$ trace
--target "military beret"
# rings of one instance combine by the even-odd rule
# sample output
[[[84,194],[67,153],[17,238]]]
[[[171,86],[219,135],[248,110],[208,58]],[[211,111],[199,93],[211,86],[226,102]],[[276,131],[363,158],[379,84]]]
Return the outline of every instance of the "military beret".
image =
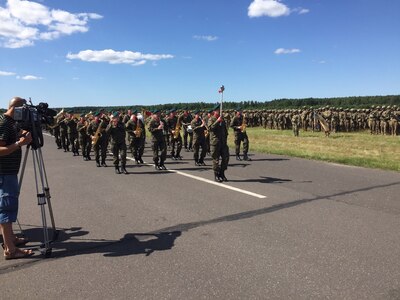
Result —
[[[161,111],[158,109],[154,109],[152,113],[155,114],[159,113]]]
[[[215,110],[214,109],[211,109],[207,110],[207,113],[211,113]]]
[[[137,109],[131,111],[132,114],[137,114],[139,112],[136,110]]]
[[[235,111],[239,112],[237,111],[242,111],[242,108],[241,107],[237,107],[235,110]]]
[[[119,112],[117,111],[113,113],[112,116],[114,117],[118,117],[119,116]]]
[[[101,114],[101,112],[97,111],[92,114],[96,117],[99,117]]]
[[[199,110],[195,110],[193,113],[194,115],[195,113],[195,115],[200,113],[200,111]]]
[[[169,114],[170,113],[176,112],[176,110],[177,109],[173,108],[169,110]]]
[[[83,113],[79,116],[81,117],[85,117],[85,113]]]
[[[213,109],[213,111],[215,111],[220,109],[220,105],[218,103]]]

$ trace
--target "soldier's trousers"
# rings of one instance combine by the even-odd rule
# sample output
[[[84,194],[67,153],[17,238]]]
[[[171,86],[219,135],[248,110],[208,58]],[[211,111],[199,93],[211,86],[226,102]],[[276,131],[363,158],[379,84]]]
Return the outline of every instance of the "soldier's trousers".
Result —
[[[180,154],[182,147],[182,138],[180,134],[179,134],[177,138],[174,138],[172,135],[171,138],[171,144],[170,142],[171,148],[171,156],[175,157],[176,156],[180,156]],[[176,148],[176,152],[175,150]]]
[[[142,138],[130,137],[129,140],[129,147],[132,153],[132,156],[137,160],[141,158],[143,154],[144,150],[144,139]]]
[[[193,145],[194,153],[194,158],[195,162],[204,162],[204,159],[206,155],[207,149],[206,141],[205,137],[201,138],[198,138],[194,139]],[[200,157],[199,159],[199,152],[201,146],[201,150]]]
[[[246,133],[236,133],[235,136],[234,140],[235,146],[235,154],[238,155],[240,154],[240,146],[243,141],[243,152],[245,156],[248,152],[249,146],[249,142],[248,137]]]
[[[100,137],[97,142],[97,144],[93,146],[93,148],[95,156],[95,161],[99,163],[100,161],[100,156],[101,158],[101,162],[104,163],[105,163],[106,158],[107,154],[108,139],[105,137]]]
[[[185,130],[184,131],[184,136],[183,141],[185,149],[192,149],[193,135],[193,133],[190,133]],[[188,140],[189,137],[189,142]]]
[[[84,157],[88,157],[90,154],[92,146],[91,144],[91,140],[89,136],[87,135],[80,135],[79,138],[79,142],[82,152],[82,156]]]
[[[60,131],[60,133],[61,145],[64,150],[68,150],[69,152],[69,145],[68,136],[66,132],[64,131]]]
[[[298,137],[296,136],[299,136],[299,127],[295,124],[293,124],[292,127],[294,135],[294,136]]]
[[[155,141],[152,141],[153,159],[154,163],[157,164],[163,164],[166,158],[167,153],[167,149],[165,140],[159,140]]]
[[[70,144],[72,148],[73,149],[71,149],[73,153],[77,153],[79,149],[79,143],[77,134],[68,134],[69,145]]]
[[[113,163],[115,166],[119,166],[119,162],[121,161],[121,166],[124,167],[126,166],[126,155],[127,149],[125,141],[124,142],[118,143],[111,143],[111,151],[113,154]],[[119,155],[122,158],[120,159],[119,160]]]
[[[213,162],[213,170],[216,172],[225,171],[227,168],[229,161],[229,149],[227,145],[225,144],[219,143],[215,145],[211,145],[211,155]]]
[[[62,147],[61,142],[60,135],[60,131],[59,127],[54,128],[54,131],[53,131],[55,139],[55,142],[58,148],[61,148]]]

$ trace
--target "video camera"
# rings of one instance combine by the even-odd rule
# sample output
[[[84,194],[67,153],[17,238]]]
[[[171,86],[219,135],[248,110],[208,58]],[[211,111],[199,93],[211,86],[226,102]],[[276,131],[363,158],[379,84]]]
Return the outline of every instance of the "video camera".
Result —
[[[35,106],[32,103],[31,99],[29,99],[30,104],[25,104],[21,107],[16,107],[14,110],[14,119],[17,123],[20,129],[25,130],[30,132],[32,136],[31,146],[35,149],[42,147],[44,142],[43,141],[42,125],[50,125],[52,124],[57,113],[55,110],[48,108],[48,104],[42,102]]]

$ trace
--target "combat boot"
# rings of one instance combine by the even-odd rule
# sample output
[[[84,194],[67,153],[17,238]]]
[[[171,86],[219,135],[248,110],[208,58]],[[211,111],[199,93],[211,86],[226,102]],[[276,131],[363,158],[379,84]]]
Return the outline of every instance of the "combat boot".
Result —
[[[214,180],[217,182],[222,182],[222,178],[221,180],[219,172],[216,172],[215,170],[214,175]]]
[[[96,161],[96,165],[97,167],[101,167],[101,166],[99,161]]]
[[[244,153],[243,160],[247,161],[251,161],[251,157],[250,159],[246,153],[245,155]]]
[[[242,160],[239,154],[236,154],[236,160],[241,161]]]
[[[120,170],[118,166],[115,166],[115,173],[117,174],[121,174]]]
[[[124,174],[129,174],[129,173],[126,169],[124,165],[123,167],[122,165],[121,170]]]
[[[220,175],[221,180],[227,182],[228,180],[225,175],[223,170],[222,172],[221,170],[219,177]]]

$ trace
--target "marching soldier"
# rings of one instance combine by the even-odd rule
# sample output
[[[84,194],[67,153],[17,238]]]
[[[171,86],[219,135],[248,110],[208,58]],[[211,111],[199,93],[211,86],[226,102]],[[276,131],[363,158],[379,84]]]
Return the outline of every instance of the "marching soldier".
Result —
[[[236,115],[232,120],[230,127],[234,130],[234,138],[236,157],[237,160],[242,160],[240,156],[240,146],[243,141],[243,160],[247,161],[252,160],[248,157],[249,141],[246,131],[246,120],[244,116],[242,115],[242,111],[239,107],[236,111]]]
[[[105,132],[110,136],[111,140],[110,145],[111,143],[111,151],[113,154],[113,163],[115,167],[115,174],[121,174],[121,170],[124,174],[129,174],[126,168],[126,151],[127,149],[125,140],[126,136],[125,131],[125,125],[118,112],[115,112],[111,117],[110,123],[108,125]],[[120,161],[119,156],[121,156],[121,169],[119,167],[119,163]]]
[[[82,152],[83,160],[87,161],[92,159],[90,157],[91,147],[91,141],[89,136],[87,132],[88,121],[86,121],[85,114],[81,114],[80,119],[77,125],[78,137],[79,142]]]
[[[67,126],[65,120],[65,115],[63,112],[57,121],[60,127],[60,135],[61,145],[65,152],[69,151],[69,143],[67,130]]]
[[[100,119],[102,113],[98,112],[94,114],[94,119],[89,125],[87,129],[88,136],[91,136],[93,151],[94,149],[95,159],[97,167],[104,166],[102,167],[107,167],[105,162],[107,154],[107,149],[108,139],[107,134],[104,132],[108,125],[105,120]],[[100,163],[100,156],[101,158],[101,166]]]
[[[181,119],[176,116],[176,111],[175,109],[171,109],[169,113],[169,115],[166,121],[170,137],[171,137],[170,145],[171,147],[171,158],[174,160],[181,160],[182,158],[180,154],[182,147],[182,138],[180,133],[181,127]],[[176,147],[176,151],[175,153],[175,149]]]
[[[298,137],[299,135],[299,128],[301,124],[300,114],[299,116],[299,114],[295,112],[292,117],[291,119],[292,127],[293,132],[295,137]]]
[[[67,126],[67,131],[69,143],[70,144],[72,148],[73,156],[79,156],[79,144],[78,139],[77,124],[76,119],[73,114],[72,111],[69,111],[68,116],[65,121],[65,122]]]
[[[227,143],[228,132],[225,121],[220,115],[219,109],[219,105],[214,108],[214,114],[210,118],[208,122],[208,127],[210,131],[210,136],[211,154],[213,161],[213,166],[215,181],[220,182],[228,180],[225,175],[225,170],[227,169],[229,160],[229,149]]]
[[[126,123],[125,127],[128,134],[129,147],[134,158],[137,164],[143,163],[142,156],[144,151],[145,135],[145,128],[144,124],[137,116],[137,112],[135,109],[131,114],[130,120]]]
[[[155,169],[160,170],[166,170],[164,163],[166,156],[167,151],[165,139],[163,132],[164,131],[165,121],[160,118],[160,110],[154,110],[153,114],[149,123],[148,129],[152,135],[152,140],[153,160],[155,164]]]
[[[204,120],[200,118],[199,111],[194,111],[195,116],[191,123],[191,126],[193,130],[193,140],[194,156],[195,164],[196,166],[200,166],[205,165],[204,160],[207,151],[206,144],[205,132],[206,128]],[[199,158],[199,150],[201,146],[201,153]]]
[[[183,127],[183,141],[185,150],[188,151],[192,150],[193,135],[193,131],[189,128],[188,127],[193,119],[192,116],[187,108],[185,108],[183,114],[180,115],[179,120],[179,121]],[[188,136],[189,138],[189,143],[188,140]]]

